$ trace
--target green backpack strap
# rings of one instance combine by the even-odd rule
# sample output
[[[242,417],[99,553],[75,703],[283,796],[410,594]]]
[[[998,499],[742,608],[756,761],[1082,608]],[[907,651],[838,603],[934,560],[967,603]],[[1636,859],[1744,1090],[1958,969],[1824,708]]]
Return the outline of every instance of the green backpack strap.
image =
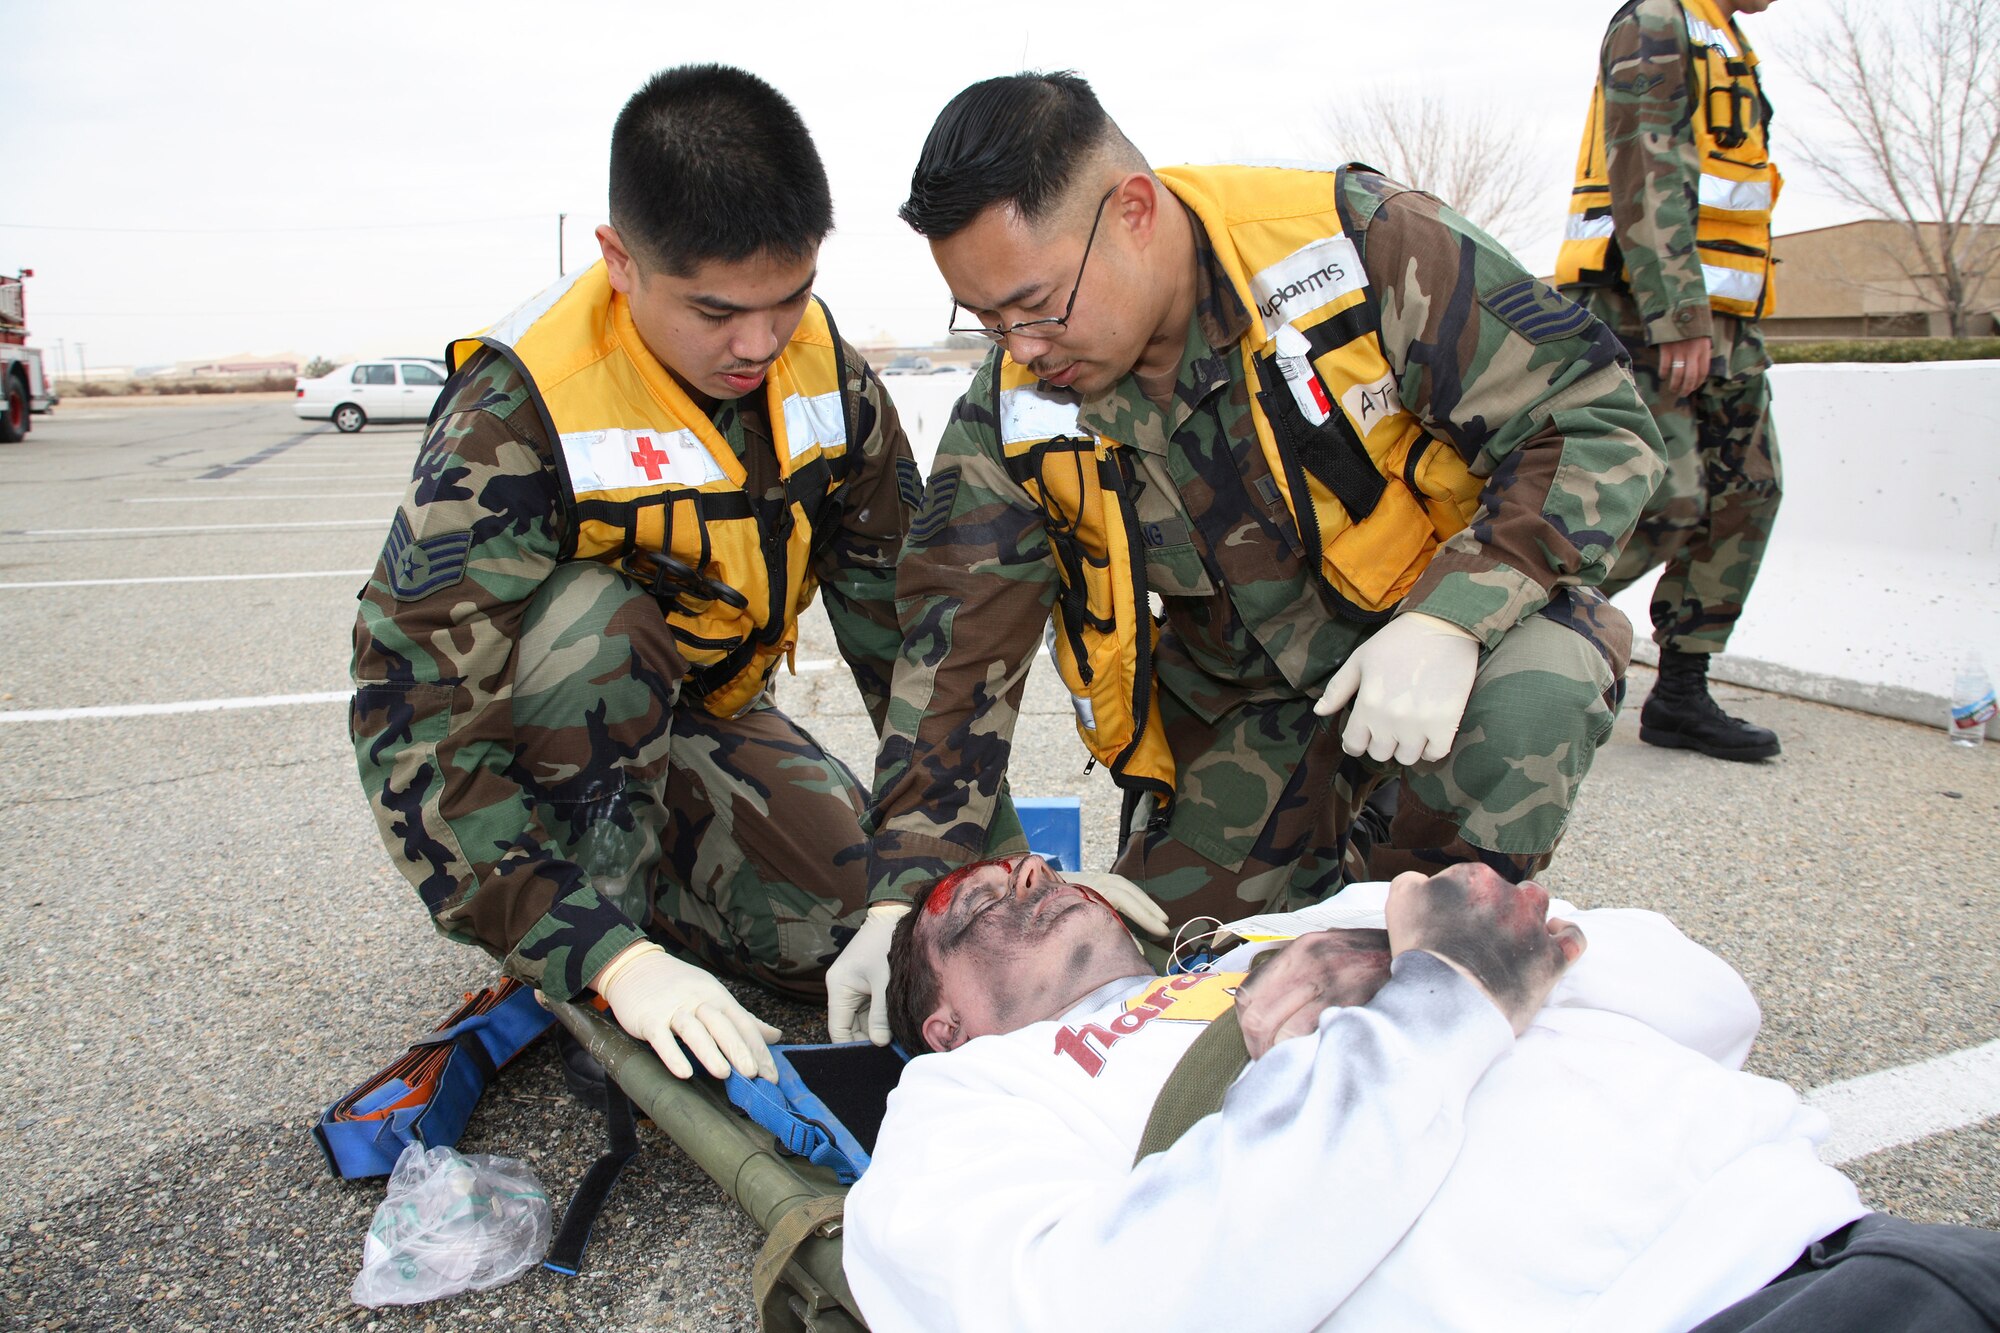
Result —
[[[1133,1164],[1174,1144],[1199,1120],[1220,1110],[1228,1088],[1250,1061],[1236,1008],[1232,1006],[1209,1024],[1184,1053],[1164,1083],[1151,1112]]]
[[[1197,1037],[1168,1076],[1154,1103],[1133,1164],[1176,1143],[1197,1121],[1220,1110],[1227,1091],[1251,1060],[1242,1033],[1238,1011],[1233,1004]],[[1259,952],[1250,959],[1247,971],[1252,974],[1278,954],[1275,948]]]

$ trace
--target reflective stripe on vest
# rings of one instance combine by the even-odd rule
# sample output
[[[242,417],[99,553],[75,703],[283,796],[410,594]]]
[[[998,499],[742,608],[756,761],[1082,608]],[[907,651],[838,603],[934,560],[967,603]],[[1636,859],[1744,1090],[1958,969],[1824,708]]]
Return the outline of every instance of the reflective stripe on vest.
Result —
[[[1152,673],[1152,656],[1160,632],[1151,615],[1127,458],[1118,443],[1082,433],[1075,396],[1040,388],[1033,373],[1007,359],[1001,364],[995,405],[1004,460],[1011,474],[1042,510],[1060,584],[1050,645],[1060,678],[1071,696],[1079,737],[1122,787],[1172,797],[1176,767],[1166,739]]]
[[[1774,266],[1771,257],[1771,215],[1782,186],[1782,175],[1768,157],[1768,110],[1756,72],[1757,58],[1712,0],[1680,0],[1690,46],[1690,126],[1700,163],[1697,197],[1696,241],[1710,307],[1722,313],[1752,318],[1775,310]],[[1605,284],[1630,278],[1615,245],[1605,140],[1602,75],[1593,93],[1556,272],[1557,286]]]
[[[1261,167],[1163,168],[1158,176],[1199,218],[1218,260],[1253,319],[1234,352],[1251,398],[1252,422],[1275,485],[1296,521],[1316,584],[1332,612],[1369,623],[1386,619],[1424,570],[1441,541],[1465,526],[1476,508],[1480,485],[1451,446],[1439,444],[1400,402],[1395,377],[1379,343],[1375,300],[1339,213],[1340,173]],[[1055,658],[1074,699],[1083,740],[1124,786],[1172,790],[1173,761],[1157,728],[1151,674],[1152,625],[1129,488],[1133,476],[1120,442],[1082,434],[1074,395],[1039,388],[1031,371],[1002,359],[995,408],[1009,472],[1042,507],[1061,576]]]
[[[781,500],[749,496],[743,465],[710,420],[644,346],[623,295],[614,291],[601,261],[543,291],[483,335],[455,341],[447,352],[454,371],[481,345],[500,351],[523,375],[557,449],[568,524],[562,556],[608,563],[644,583],[657,598],[691,671],[682,689],[717,716],[733,716],[753,704],[797,639],[797,617],[815,595],[815,526],[846,473],[848,417],[835,330],[822,304],[815,298],[765,381],[765,405],[785,491]]]

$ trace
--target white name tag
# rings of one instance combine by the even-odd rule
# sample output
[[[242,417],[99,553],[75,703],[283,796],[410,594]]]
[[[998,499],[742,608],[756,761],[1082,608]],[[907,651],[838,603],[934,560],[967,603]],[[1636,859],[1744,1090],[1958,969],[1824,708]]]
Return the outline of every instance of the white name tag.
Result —
[[[1341,406],[1361,434],[1365,435],[1377,423],[1386,417],[1400,411],[1401,405],[1395,379],[1389,374],[1372,383],[1352,385],[1341,397]]]
[[[574,493],[672,485],[692,487],[723,479],[725,474],[697,436],[685,429],[667,431],[614,429],[563,433],[561,443]]]
[[[1058,397],[1029,387],[1004,391],[1000,396],[1000,414],[999,429],[1002,441],[1007,443],[1079,435],[1079,403],[1064,397]]]
[[[1251,281],[1254,298],[1266,331],[1296,320],[1367,284],[1354,246],[1346,236],[1340,235],[1315,241],[1254,275]]]

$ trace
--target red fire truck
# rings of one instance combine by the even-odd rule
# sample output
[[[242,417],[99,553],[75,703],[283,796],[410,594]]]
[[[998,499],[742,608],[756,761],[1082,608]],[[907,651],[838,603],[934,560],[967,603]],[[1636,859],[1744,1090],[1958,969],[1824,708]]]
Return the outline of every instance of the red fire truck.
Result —
[[[0,407],[0,443],[19,443],[31,428],[31,412],[48,412],[60,399],[43,369],[40,350],[26,346],[28,335],[25,319],[23,280],[34,275],[32,269],[22,269],[16,277],[0,276],[0,387],[5,387],[4,407]]]

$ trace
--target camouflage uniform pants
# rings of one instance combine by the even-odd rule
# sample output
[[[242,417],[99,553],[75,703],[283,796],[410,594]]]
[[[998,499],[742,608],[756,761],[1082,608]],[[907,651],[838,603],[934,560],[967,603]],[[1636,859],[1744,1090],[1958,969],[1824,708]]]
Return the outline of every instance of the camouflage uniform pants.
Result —
[[[1758,370],[1730,378],[1709,377],[1686,399],[1670,402],[1663,392],[1654,348],[1632,347],[1634,378],[1666,444],[1666,472],[1603,589],[1613,595],[1656,568],[1663,568],[1649,603],[1658,644],[1676,651],[1703,654],[1723,651],[1759,571],[1781,499],[1782,476],[1766,375]]]
[[[1405,767],[1346,756],[1338,739],[1345,717],[1318,718],[1306,696],[1241,704],[1213,718],[1199,715],[1169,692],[1161,691],[1163,718],[1178,770],[1177,797],[1163,820],[1148,797],[1128,810],[1124,848],[1113,869],[1137,881],[1163,904],[1175,926],[1204,915],[1228,920],[1250,912],[1304,906],[1350,881],[1479,859],[1516,881],[1547,865],[1562,834],[1578,788],[1615,720],[1631,643],[1629,622],[1593,591],[1571,591],[1509,631],[1482,659],[1452,751],[1441,760]],[[1349,850],[1346,833],[1372,790],[1396,774],[1404,783],[1389,842],[1363,861]]]
[[[561,566],[530,602],[521,630],[513,711],[522,781],[544,834],[589,874],[600,893],[669,946],[718,971],[734,972],[790,993],[822,995],[823,973],[864,912],[866,843],[857,825],[866,795],[849,770],[784,713],[767,704],[726,720],[687,703],[672,707],[667,735],[656,719],[684,664],[654,600],[633,582],[604,566],[575,561]]]

